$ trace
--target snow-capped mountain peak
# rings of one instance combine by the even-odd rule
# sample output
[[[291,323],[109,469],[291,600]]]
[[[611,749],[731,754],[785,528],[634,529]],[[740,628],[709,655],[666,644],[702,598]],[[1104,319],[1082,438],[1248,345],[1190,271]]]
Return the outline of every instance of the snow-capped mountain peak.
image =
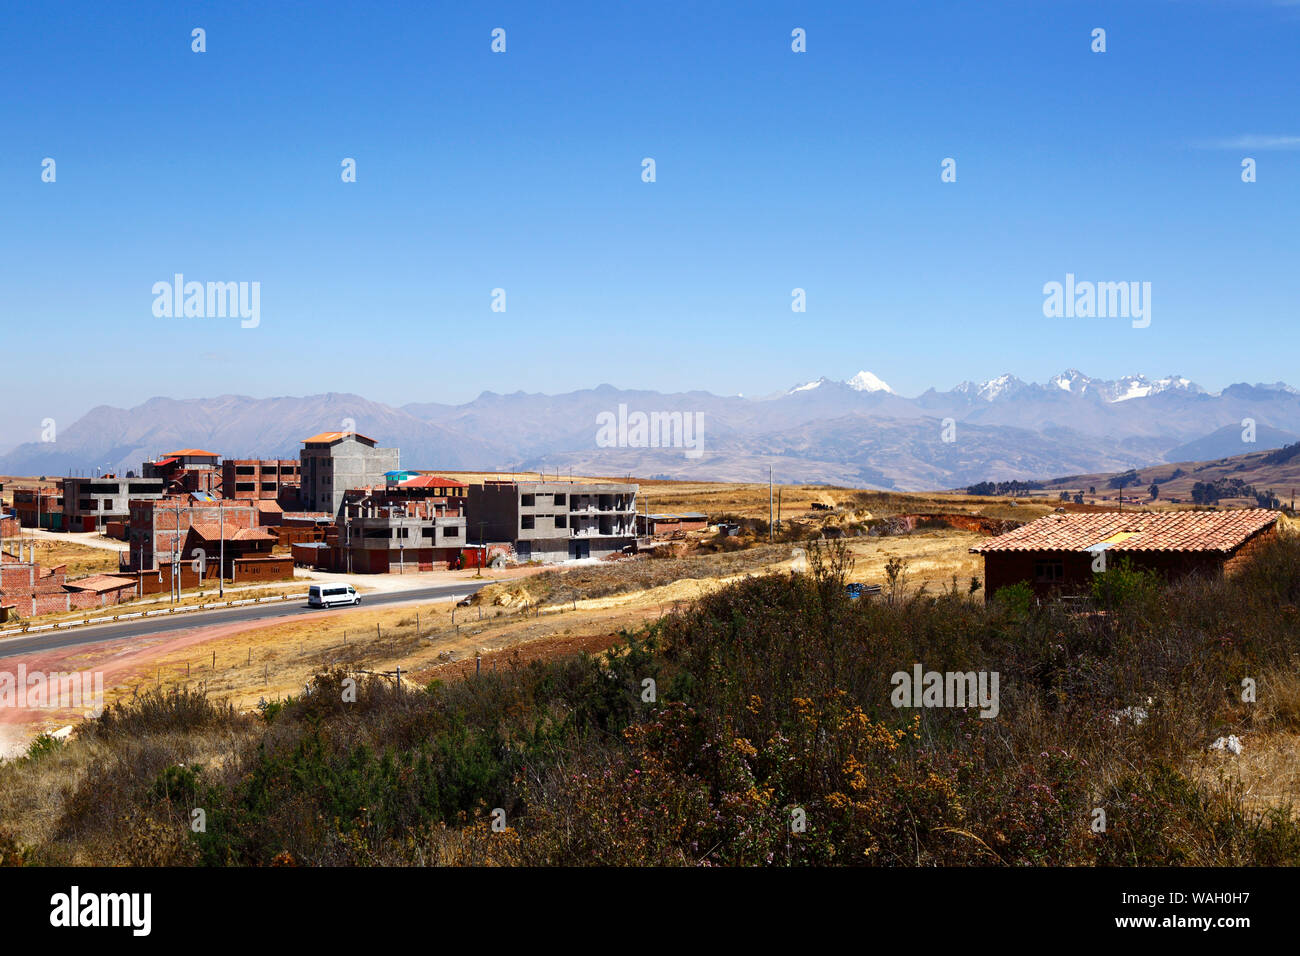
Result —
[[[1177,390],[1195,394],[1203,391],[1199,385],[1184,377],[1177,375],[1172,375],[1153,381],[1140,374],[1125,376],[1107,385],[1105,398],[1113,403],[1132,399],[1149,397],[1166,391]]]
[[[863,370],[844,382],[833,381],[824,376],[812,381],[793,387],[786,392],[787,395],[814,390],[822,387],[828,384],[845,387],[860,392],[882,392],[894,394],[892,388],[885,382],[871,372]]]
[[[815,380],[792,388],[788,390],[787,394],[792,394],[816,389],[826,383],[829,380],[824,376]]]
[[[991,402],[999,398],[1012,393],[1024,387],[1024,382],[1008,372],[982,383],[978,388],[977,393],[979,398]]]
[[[844,383],[856,391],[874,392],[881,391],[893,394],[893,389],[884,381],[869,371],[862,370],[849,379]]]
[[[1095,385],[1095,380],[1076,369],[1071,368],[1055,376],[1048,383],[1063,391],[1078,395],[1084,393],[1091,387]]]

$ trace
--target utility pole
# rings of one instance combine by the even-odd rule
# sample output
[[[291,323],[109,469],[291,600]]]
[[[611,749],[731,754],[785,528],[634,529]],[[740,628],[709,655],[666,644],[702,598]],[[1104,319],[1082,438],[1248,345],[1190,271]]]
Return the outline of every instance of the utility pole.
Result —
[[[774,536],[773,531],[773,466],[769,464],[769,542],[773,541]]]
[[[219,533],[220,537],[219,550],[219,597],[224,597],[224,500],[219,498]]]
[[[179,505],[177,504],[173,510],[175,519],[174,526],[173,546],[171,568],[170,596],[173,603],[179,599],[179,585],[178,576],[180,540],[180,524]]]

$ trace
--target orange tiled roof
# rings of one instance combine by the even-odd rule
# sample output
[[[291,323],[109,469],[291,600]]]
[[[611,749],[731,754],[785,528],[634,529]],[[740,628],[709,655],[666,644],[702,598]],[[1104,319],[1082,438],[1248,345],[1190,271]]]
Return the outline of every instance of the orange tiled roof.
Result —
[[[1117,552],[1172,551],[1232,551],[1252,536],[1277,522],[1279,513],[1265,509],[1236,509],[1212,512],[1196,511],[1076,513],[1047,515],[970,549],[971,553],[1050,551],[1086,551],[1114,537],[1107,550]]]
[[[276,535],[262,528],[251,529],[242,529],[230,524],[224,525],[224,533],[222,526],[216,522],[199,522],[191,526],[196,536],[209,541],[219,540],[223,537],[228,541],[263,540],[274,540]]]
[[[215,457],[219,457],[218,453],[203,450],[190,448],[166,453],[168,456],[175,457],[187,456],[192,457],[198,456]]]
[[[468,484],[452,479],[435,475],[422,475],[398,483],[398,487],[407,487],[411,488],[422,487],[432,487],[467,488]]]
[[[355,432],[347,432],[333,431],[331,432],[324,432],[305,439],[304,438],[303,443],[331,443],[342,439],[350,435],[359,439],[363,439],[367,441],[375,441],[368,437]]]
[[[64,585],[70,589],[76,590],[93,591],[99,593],[122,589],[126,587],[135,587],[136,579],[104,574],[96,574],[68,582]]]

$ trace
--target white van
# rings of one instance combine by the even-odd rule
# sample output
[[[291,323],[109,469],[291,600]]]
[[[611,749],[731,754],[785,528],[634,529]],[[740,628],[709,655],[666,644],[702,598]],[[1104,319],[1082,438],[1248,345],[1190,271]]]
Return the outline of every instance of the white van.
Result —
[[[340,606],[358,606],[361,602],[359,593],[351,585],[313,585],[309,587],[308,606],[326,608]]]

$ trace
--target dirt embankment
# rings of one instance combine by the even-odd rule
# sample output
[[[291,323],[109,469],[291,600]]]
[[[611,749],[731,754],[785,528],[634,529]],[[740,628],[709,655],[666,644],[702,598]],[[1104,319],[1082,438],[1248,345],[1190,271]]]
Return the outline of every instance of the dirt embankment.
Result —
[[[902,525],[899,530],[911,532],[921,528],[932,528],[947,527],[987,535],[996,535],[1005,533],[1021,525],[1025,522],[965,513],[913,513],[894,516],[891,520],[891,524]]]

